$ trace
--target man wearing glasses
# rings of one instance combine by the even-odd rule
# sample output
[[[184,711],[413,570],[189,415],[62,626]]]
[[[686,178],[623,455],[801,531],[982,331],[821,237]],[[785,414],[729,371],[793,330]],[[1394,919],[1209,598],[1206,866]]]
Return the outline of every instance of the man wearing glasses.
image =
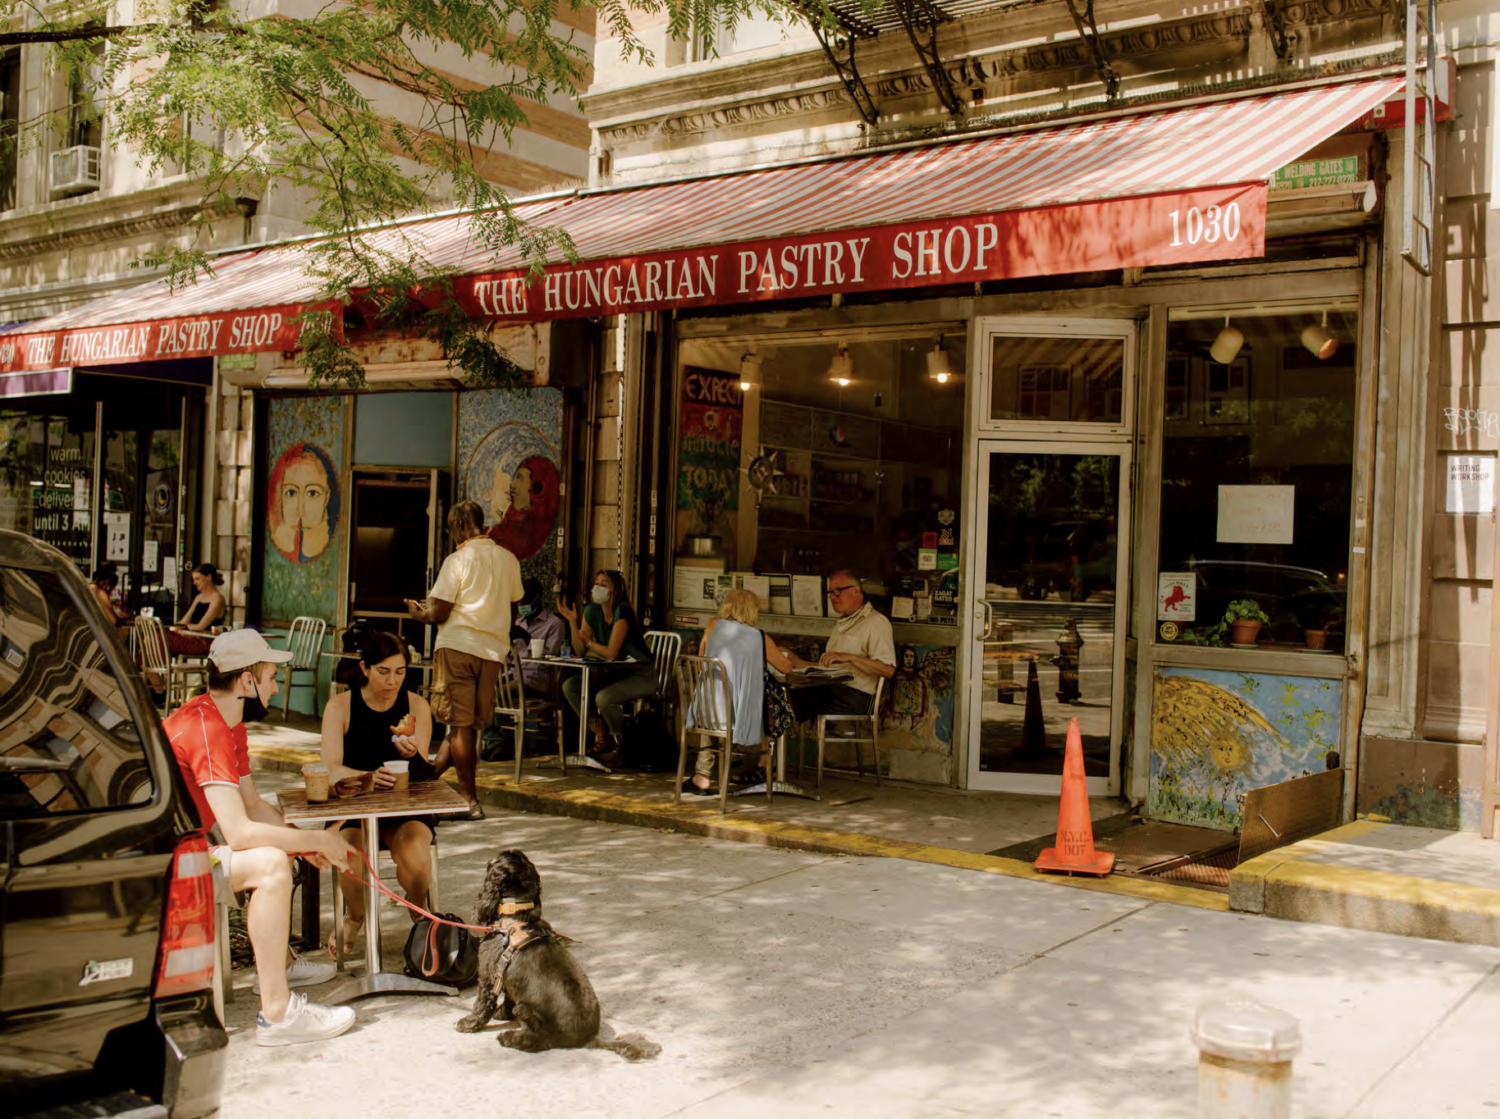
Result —
[[[896,660],[891,622],[865,600],[858,577],[847,569],[835,572],[829,579],[828,599],[839,620],[817,665],[826,668],[841,666],[851,674],[848,680],[832,681],[825,686],[791,689],[789,695],[796,718],[804,720],[825,714],[869,714],[878,679],[894,676]],[[787,658],[798,670],[814,667],[811,663],[788,651]]]

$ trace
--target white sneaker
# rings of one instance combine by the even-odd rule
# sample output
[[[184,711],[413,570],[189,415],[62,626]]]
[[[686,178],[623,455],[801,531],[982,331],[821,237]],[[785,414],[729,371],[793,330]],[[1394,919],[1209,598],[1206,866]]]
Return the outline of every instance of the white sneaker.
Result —
[[[316,962],[302,957],[296,957],[287,970],[288,987],[295,988],[318,985],[332,980],[337,974],[336,964]],[[261,989],[258,970],[253,985],[253,992],[259,994]]]
[[[290,997],[285,1018],[281,1022],[271,1023],[262,1015],[257,1017],[256,1042],[262,1046],[283,1046],[306,1042],[330,1039],[346,1032],[356,1021],[355,1011],[348,1007],[331,1007],[308,1002],[305,995],[293,992]]]

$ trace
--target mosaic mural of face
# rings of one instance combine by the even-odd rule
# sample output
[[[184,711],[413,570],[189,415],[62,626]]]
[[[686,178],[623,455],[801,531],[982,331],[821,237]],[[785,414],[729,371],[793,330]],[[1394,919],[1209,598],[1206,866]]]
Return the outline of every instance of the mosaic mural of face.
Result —
[[[286,558],[294,562],[304,562],[317,558],[328,549],[331,539],[330,512],[337,507],[336,483],[327,454],[313,444],[296,444],[285,451],[272,471],[271,490],[268,496],[270,528],[273,543]]]

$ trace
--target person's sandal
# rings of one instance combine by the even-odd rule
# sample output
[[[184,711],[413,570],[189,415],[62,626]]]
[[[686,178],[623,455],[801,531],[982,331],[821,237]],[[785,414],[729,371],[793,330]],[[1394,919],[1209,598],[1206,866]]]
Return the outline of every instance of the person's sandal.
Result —
[[[353,922],[346,918],[344,922],[344,941],[345,949],[342,962],[347,964],[357,957],[363,954],[363,922]],[[337,963],[340,959],[337,949],[337,931],[331,931],[326,946],[331,958]]]
[[[462,818],[471,821],[477,821],[486,819],[486,816],[481,805],[476,802],[470,805],[467,812]]]

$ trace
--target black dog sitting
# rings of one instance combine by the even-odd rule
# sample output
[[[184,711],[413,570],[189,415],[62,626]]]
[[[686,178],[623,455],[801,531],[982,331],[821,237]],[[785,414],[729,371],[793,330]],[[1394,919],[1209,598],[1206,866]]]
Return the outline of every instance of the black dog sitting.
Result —
[[[505,850],[488,863],[486,877],[478,896],[475,924],[494,928],[479,943],[479,991],[472,1012],[457,1023],[459,1032],[478,1032],[494,1017],[519,1023],[498,1033],[498,1042],[505,1047],[532,1053],[561,1048],[607,1048],[631,1061],[657,1055],[659,1048],[642,1039],[599,1040],[600,1008],[593,986],[561,938],[542,916],[540,874],[521,850]]]

